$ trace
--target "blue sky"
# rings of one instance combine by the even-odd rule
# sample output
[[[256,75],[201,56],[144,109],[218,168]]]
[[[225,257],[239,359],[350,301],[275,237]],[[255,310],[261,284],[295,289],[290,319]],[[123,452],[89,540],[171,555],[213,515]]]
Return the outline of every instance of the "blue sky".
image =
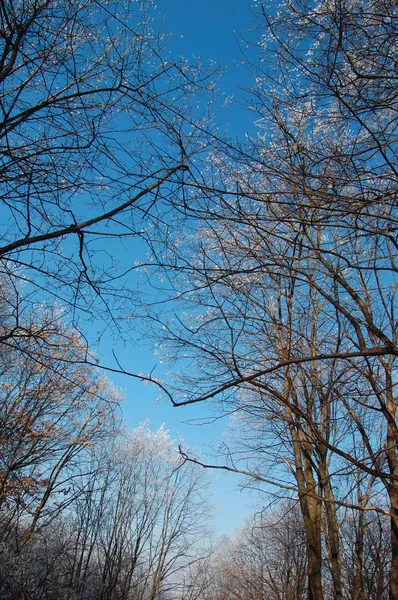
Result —
[[[250,82],[242,65],[242,53],[237,40],[240,31],[245,37],[249,37],[253,21],[250,5],[243,0],[194,1],[188,0],[160,0],[157,4],[159,23],[163,18],[163,32],[173,34],[170,50],[174,57],[182,56],[188,61],[200,57],[204,65],[212,60],[217,62],[224,71],[219,83],[220,92],[230,96],[242,96],[238,85],[249,86]],[[165,401],[157,402],[158,391],[154,388],[123,376],[112,376],[112,381],[123,389],[125,394],[124,413],[127,428],[135,428],[142,422],[148,419],[152,430],[164,425],[175,439],[183,438],[187,444],[201,452],[204,460],[214,454],[213,450],[223,441],[228,424],[226,419],[205,425],[201,424],[201,419],[211,416],[205,405],[175,408]],[[238,477],[218,472],[214,474],[212,503],[216,505],[216,528],[223,533],[232,533],[254,509],[255,497],[246,492],[237,490]],[[112,346],[124,368],[140,372],[147,372],[154,367],[157,359],[149,348],[128,345]],[[224,118],[231,123],[229,133],[235,137],[243,137],[253,121],[250,113],[240,108],[237,102],[232,102]],[[109,347],[102,349],[105,364],[113,361]]]
[[[192,56],[199,57],[204,61],[215,60],[222,65],[227,65],[241,57],[237,40],[253,27],[253,14],[249,4],[242,0],[159,0],[157,4],[159,12],[164,14],[164,32],[176,34],[173,45],[174,55],[181,55],[188,59]]]
[[[219,92],[236,99],[223,117],[229,122],[229,133],[235,137],[240,137],[252,126],[253,118],[250,112],[239,108],[239,100],[244,96],[241,87],[251,87],[247,69],[242,64],[248,54],[253,55],[256,49],[246,41],[256,39],[253,3],[245,0],[204,0],[200,1],[186,0],[158,0],[157,5],[158,13],[163,17],[163,33],[174,35],[171,45],[172,55],[177,58],[181,56],[188,61],[199,57],[204,66],[213,60],[219,65],[223,73],[219,81]]]

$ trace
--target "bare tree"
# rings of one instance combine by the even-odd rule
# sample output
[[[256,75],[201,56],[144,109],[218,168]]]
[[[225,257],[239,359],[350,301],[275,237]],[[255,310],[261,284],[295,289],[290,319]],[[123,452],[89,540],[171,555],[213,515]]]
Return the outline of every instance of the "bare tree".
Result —
[[[59,508],[50,521],[41,519],[33,532],[28,518],[11,522],[2,529],[2,550],[5,568],[3,572],[0,568],[0,589],[3,597],[10,600],[18,595],[27,600],[35,600],[44,597],[71,600],[111,599],[122,600],[156,599],[169,596],[178,597],[184,593],[194,565],[204,562],[208,555],[209,517],[210,509],[207,498],[206,479],[199,468],[189,464],[184,465],[172,441],[163,429],[153,433],[144,425],[127,436],[125,432],[114,441],[91,446],[90,469],[80,460],[70,477],[68,502]],[[49,502],[57,503],[56,490],[52,490]]]
[[[388,597],[388,575],[390,568],[390,551],[389,526],[387,518],[379,514],[347,511],[341,527],[342,536],[342,562],[344,583],[347,597],[354,600],[377,598],[383,599]],[[357,568],[353,568],[355,564]]]
[[[300,513],[295,506],[285,504],[249,519],[235,534],[232,539],[223,539],[215,551],[209,571],[212,582],[208,590],[203,593],[203,600],[259,600],[266,597],[272,600],[301,600],[307,596],[305,573],[306,569],[305,536]]]
[[[19,547],[25,543],[43,520],[51,519],[70,503],[77,491],[71,483],[76,473],[77,463],[81,470],[90,470],[90,449],[116,432],[119,426],[119,394],[104,377],[100,377],[93,369],[85,364],[86,352],[85,345],[75,334],[66,330],[57,311],[47,311],[47,315],[41,315],[41,322],[35,317],[26,326],[35,338],[29,337],[23,345],[21,341],[18,350],[3,345],[1,349],[0,440],[0,509],[6,520],[22,521],[25,533],[19,541]]]
[[[244,148],[219,147],[203,175],[208,184],[194,190],[182,208],[177,231],[173,232],[173,223],[167,223],[167,248],[154,247],[154,256],[163,269],[168,268],[176,299],[185,302],[183,311],[170,304],[170,318],[163,318],[163,343],[170,346],[171,360],[181,358],[181,377],[176,385],[175,405],[214,401],[221,413],[253,414],[263,435],[252,447],[252,457],[277,457],[273,476],[231,463],[228,468],[249,472],[252,477],[298,493],[307,530],[309,581],[309,598],[323,599],[321,530],[326,531],[326,550],[331,561],[335,598],[342,598],[340,542],[337,507],[344,506],[364,511],[372,508],[348,493],[355,488],[359,470],[364,491],[370,483],[389,497],[388,507],[380,500],[373,508],[390,516],[392,559],[390,574],[390,598],[398,598],[397,458],[396,391],[396,244],[397,140],[396,53],[397,49],[396,8],[390,2],[292,2],[281,2],[276,11],[259,10],[261,63],[252,66],[255,76],[253,109],[258,111],[259,134]]]
[[[191,113],[190,104],[193,93],[205,93],[208,82],[195,65],[174,62],[167,48],[167,38],[151,28],[154,23],[149,2],[115,1],[104,3],[94,1],[4,0],[0,5],[0,110],[0,137],[2,141],[0,176],[2,205],[1,224],[1,273],[10,273],[27,285],[20,289],[19,312],[28,303],[36,303],[51,295],[69,309],[70,323],[76,323],[80,317],[97,315],[107,324],[113,323],[121,309],[124,316],[134,307],[134,290],[127,288],[125,276],[134,267],[146,216],[163,197],[179,193],[191,155],[196,152],[200,129],[194,123],[203,125],[208,116],[195,109],[195,118]],[[134,241],[132,245],[126,254],[126,241]]]
[[[69,550],[74,565],[67,573],[69,590],[73,590],[77,598],[86,598],[92,585],[95,598],[123,600],[150,598],[154,600],[170,592],[176,597],[184,586],[190,567],[207,558],[209,529],[208,525],[209,507],[207,498],[206,479],[199,468],[188,464],[184,465],[173,442],[163,428],[153,433],[144,425],[129,434],[125,432],[94,457],[93,475],[87,485],[77,484],[85,491],[76,496],[72,506],[70,520],[74,534]]]

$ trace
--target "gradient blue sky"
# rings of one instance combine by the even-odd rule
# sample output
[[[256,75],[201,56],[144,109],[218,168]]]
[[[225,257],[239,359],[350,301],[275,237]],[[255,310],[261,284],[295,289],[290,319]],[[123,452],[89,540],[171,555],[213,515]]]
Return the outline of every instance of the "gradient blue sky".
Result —
[[[224,71],[219,82],[220,92],[230,96],[241,97],[239,86],[250,86],[247,72],[242,66],[242,50],[237,41],[241,34],[246,38],[255,35],[250,31],[254,20],[250,5],[243,0],[159,0],[157,4],[159,23],[163,22],[163,33],[174,34],[170,47],[173,57],[183,57],[189,61],[199,57],[205,65],[211,61],[216,61]],[[124,415],[128,428],[135,428],[142,422],[148,419],[152,430],[164,424],[174,439],[183,438],[187,444],[201,452],[204,460],[212,455],[225,438],[228,421],[224,420],[202,425],[201,419],[211,416],[205,405],[174,408],[165,401],[157,402],[158,390],[123,376],[113,376],[112,381],[123,389],[125,394]],[[244,522],[245,518],[259,506],[258,501],[254,495],[238,490],[239,479],[235,476],[216,471],[212,490],[212,500],[216,508],[215,523],[219,532],[230,534]],[[156,359],[152,351],[140,346],[135,348],[120,346],[112,347],[127,369],[133,364],[135,372],[147,372],[154,366]],[[243,137],[252,123],[252,117],[249,112],[239,108],[238,102],[232,102],[225,114],[225,121],[230,122],[229,133],[235,137]]]

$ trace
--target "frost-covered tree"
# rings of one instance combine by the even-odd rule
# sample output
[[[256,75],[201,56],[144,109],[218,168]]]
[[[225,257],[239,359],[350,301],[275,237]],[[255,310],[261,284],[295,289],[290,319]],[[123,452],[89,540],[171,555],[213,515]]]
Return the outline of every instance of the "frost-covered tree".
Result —
[[[343,506],[365,511],[372,507],[390,518],[392,558],[390,574],[390,598],[398,599],[398,483],[396,371],[397,343],[396,296],[397,227],[396,204],[397,188],[397,9],[394,3],[365,0],[360,2],[290,1],[277,3],[268,10],[258,3],[259,63],[250,66],[254,74],[251,108],[257,112],[258,133],[242,148],[223,147],[207,162],[207,185],[190,193],[175,224],[167,222],[167,249],[156,248],[162,268],[171,267],[169,279],[185,309],[172,304],[161,333],[173,359],[181,359],[180,379],[176,382],[175,404],[211,401],[218,411],[238,415],[247,454],[229,452],[227,468],[249,472],[253,478],[298,495],[307,538],[309,598],[319,600],[325,597],[322,564],[325,551],[332,560],[333,598],[343,597],[338,510]],[[322,545],[322,531],[326,531],[327,543]]]
[[[50,520],[38,521],[33,531],[28,516],[2,525],[2,567],[0,571],[0,590],[3,599],[10,600],[18,596],[27,600],[37,600],[42,597],[79,600],[154,600],[163,597],[185,597],[186,590],[191,591],[190,581],[195,565],[203,563],[209,552],[209,518],[211,511],[208,500],[208,482],[199,467],[183,462],[173,441],[163,427],[152,433],[145,424],[130,433],[120,431],[116,439],[101,440],[101,444],[92,445],[88,460],[69,466],[68,495],[63,506],[57,502],[57,492],[62,494],[64,490],[52,489],[48,501],[59,508]],[[7,506],[2,506],[2,516],[11,509]]]

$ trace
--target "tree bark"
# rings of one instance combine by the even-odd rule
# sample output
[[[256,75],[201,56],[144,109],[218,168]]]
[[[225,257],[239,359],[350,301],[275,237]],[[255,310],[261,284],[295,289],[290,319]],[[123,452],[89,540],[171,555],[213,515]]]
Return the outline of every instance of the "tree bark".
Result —
[[[389,493],[391,504],[391,566],[389,576],[389,600],[398,600],[398,483],[392,482]]]
[[[322,563],[321,540],[322,500],[318,495],[316,483],[308,457],[305,456],[306,452],[303,440],[300,439],[300,428],[295,426],[294,419],[291,412],[287,407],[286,414],[289,424],[294,453],[295,467],[295,477],[298,485],[300,505],[305,529],[308,563],[308,594],[309,600],[324,600],[322,585]]]
[[[308,559],[308,596],[309,600],[323,600],[322,578],[321,565],[321,504],[318,499],[310,498],[303,494],[300,499],[306,535]]]
[[[329,476],[326,461],[322,458],[319,465],[322,484],[322,489],[325,500],[325,506],[327,530],[327,545],[333,582],[334,594],[334,600],[342,600],[341,566],[340,555],[339,532],[337,518],[337,513],[334,495]]]

